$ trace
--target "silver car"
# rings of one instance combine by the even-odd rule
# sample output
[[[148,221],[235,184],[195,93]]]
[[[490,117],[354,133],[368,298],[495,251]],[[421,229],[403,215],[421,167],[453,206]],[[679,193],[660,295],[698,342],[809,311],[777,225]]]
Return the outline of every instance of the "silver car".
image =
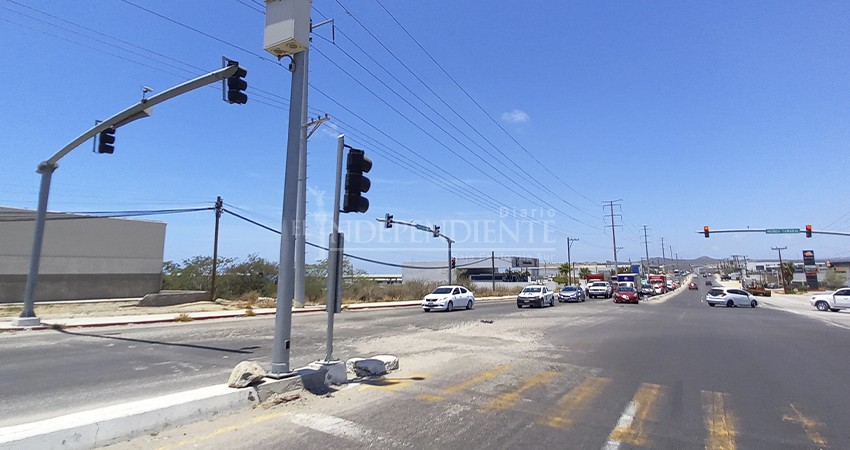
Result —
[[[717,287],[713,287],[706,295],[705,300],[712,308],[716,305],[724,305],[727,307],[748,306],[754,309],[758,304],[756,298],[748,292],[740,289]]]
[[[581,287],[572,285],[570,286],[566,286],[561,289],[558,294],[558,301],[561,302],[585,302],[585,295],[584,291]]]

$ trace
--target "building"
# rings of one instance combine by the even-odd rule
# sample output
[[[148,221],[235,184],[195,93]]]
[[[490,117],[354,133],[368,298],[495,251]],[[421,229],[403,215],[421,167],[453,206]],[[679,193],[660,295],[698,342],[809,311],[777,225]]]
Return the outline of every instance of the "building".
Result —
[[[161,222],[106,218],[62,213],[47,213],[35,301],[139,297],[160,291],[166,224]],[[34,236],[35,210],[0,208],[0,303],[23,302]]]
[[[539,274],[538,270],[539,262],[537,258],[509,256],[501,256],[493,257],[488,256],[484,257],[471,257],[455,258],[456,267],[451,278],[455,279],[456,269],[466,269],[473,281],[491,281],[495,272],[496,281],[513,282],[528,282],[528,277],[537,278]],[[405,262],[402,271],[402,281],[416,280],[423,281],[435,281],[439,282],[448,281],[448,260],[440,261],[412,262]]]

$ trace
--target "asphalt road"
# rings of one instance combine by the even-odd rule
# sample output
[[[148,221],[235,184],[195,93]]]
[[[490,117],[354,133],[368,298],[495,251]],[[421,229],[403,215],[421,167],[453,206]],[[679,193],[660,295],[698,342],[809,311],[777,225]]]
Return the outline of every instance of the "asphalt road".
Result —
[[[252,360],[270,368],[274,331],[274,318],[260,317],[202,321],[159,325],[86,328],[0,334],[0,426],[7,426],[105,406],[217,384],[226,383],[232,369],[239,361]],[[413,330],[435,330],[457,321],[497,316],[517,308],[512,301],[477,302],[475,310],[423,314],[419,308],[398,308],[340,313],[335,318],[335,356],[345,359],[364,355],[356,353],[356,344],[375,336],[388,336]],[[293,369],[325,357],[326,312],[293,314],[291,365]]]
[[[849,360],[850,331],[773,308],[710,308],[702,301],[705,285],[697,292],[685,290],[664,303],[617,305],[604,301],[519,311],[511,304],[450,315],[417,316],[381,319],[400,327],[392,337],[374,336],[358,350],[381,348],[400,354],[402,369],[383,380],[345,386],[328,397],[312,397],[266,409],[260,408],[135,439],[113,448],[281,448],[325,449],[330,448],[546,448],[605,449],[630,448],[709,449],[850,448],[847,417],[850,412],[850,393],[844,388]],[[432,324],[433,330],[424,332],[420,320]],[[492,324],[480,323],[483,316],[493,320]]]

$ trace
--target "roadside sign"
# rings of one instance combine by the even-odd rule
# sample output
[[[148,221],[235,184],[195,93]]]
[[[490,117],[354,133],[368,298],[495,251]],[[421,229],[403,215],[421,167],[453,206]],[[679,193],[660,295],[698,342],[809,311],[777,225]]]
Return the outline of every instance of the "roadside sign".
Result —
[[[766,234],[790,234],[801,233],[801,230],[798,228],[783,228],[779,229],[767,229],[765,230]]]
[[[419,230],[430,232],[433,230],[431,228],[424,225],[418,224],[416,224],[415,227]]]

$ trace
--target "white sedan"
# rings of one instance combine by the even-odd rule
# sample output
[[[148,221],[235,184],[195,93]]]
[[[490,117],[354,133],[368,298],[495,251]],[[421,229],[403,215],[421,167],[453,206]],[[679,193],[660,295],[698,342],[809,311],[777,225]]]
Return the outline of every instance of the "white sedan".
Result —
[[[424,297],[421,306],[426,313],[432,310],[438,310],[451,311],[456,308],[473,309],[475,300],[474,293],[462,286],[450,285],[448,286],[440,286]]]
[[[748,306],[754,308],[759,304],[753,295],[746,291],[739,289],[716,287],[713,288],[706,294],[705,301],[712,307],[716,305],[724,305],[727,307]]]

